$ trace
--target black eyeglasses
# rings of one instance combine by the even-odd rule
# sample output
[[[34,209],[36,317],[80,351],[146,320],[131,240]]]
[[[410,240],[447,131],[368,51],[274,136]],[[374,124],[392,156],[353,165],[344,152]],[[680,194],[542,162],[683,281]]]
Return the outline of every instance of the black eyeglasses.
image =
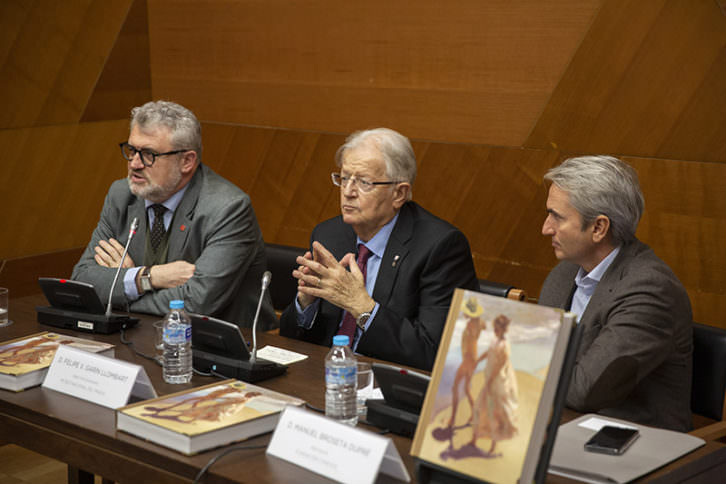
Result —
[[[139,154],[142,162],[145,166],[150,167],[155,163],[157,157],[177,154],[185,152],[190,150],[184,149],[171,151],[163,153],[157,153],[147,148],[139,149],[137,148],[127,142],[121,142],[119,144],[123,157],[128,161],[132,161],[136,154]]]
[[[395,185],[393,184],[403,183],[399,181],[379,181],[373,182],[363,179],[355,177],[344,176],[339,173],[331,173],[331,177],[333,184],[344,189],[348,184],[350,182],[362,192],[367,193],[373,190],[377,185]]]

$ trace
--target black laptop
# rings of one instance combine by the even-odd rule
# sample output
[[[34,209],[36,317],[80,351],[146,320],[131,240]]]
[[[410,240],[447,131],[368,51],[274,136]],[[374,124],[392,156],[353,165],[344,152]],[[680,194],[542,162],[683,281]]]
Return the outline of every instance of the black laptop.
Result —
[[[370,423],[400,435],[412,437],[415,431],[430,379],[428,375],[382,363],[372,363],[373,374],[385,399],[370,399],[366,401],[367,411],[366,420]]]
[[[137,324],[140,319],[121,314],[111,314],[106,316],[105,309],[92,284],[66,279],[40,277],[39,284],[50,306],[36,306],[37,315],[39,323],[57,327],[87,332],[106,334],[114,333]]]
[[[192,337],[193,365],[196,370],[205,373],[212,373],[222,377],[233,378],[252,383],[283,374],[287,371],[287,367],[278,363],[258,358],[254,362],[250,361],[251,355],[247,344],[238,326],[232,323],[208,316],[190,313],[192,325]]]

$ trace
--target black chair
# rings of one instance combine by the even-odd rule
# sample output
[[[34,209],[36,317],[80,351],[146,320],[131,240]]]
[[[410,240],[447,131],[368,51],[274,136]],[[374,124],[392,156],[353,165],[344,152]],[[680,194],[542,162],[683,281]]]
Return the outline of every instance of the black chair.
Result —
[[[485,279],[478,279],[479,287],[479,292],[491,295],[513,299],[522,301],[526,300],[527,296],[525,291],[508,284],[496,282]]]
[[[692,412],[705,417],[719,421],[724,419],[724,397],[726,393],[726,330],[716,327],[701,324],[693,323],[693,373],[691,402]]]
[[[267,243],[266,248],[267,267],[272,274],[269,290],[273,305],[273,308],[277,311],[283,311],[294,299],[297,292],[297,281],[292,276],[293,269],[297,267],[296,260],[296,256],[301,256],[308,250],[304,248]]]

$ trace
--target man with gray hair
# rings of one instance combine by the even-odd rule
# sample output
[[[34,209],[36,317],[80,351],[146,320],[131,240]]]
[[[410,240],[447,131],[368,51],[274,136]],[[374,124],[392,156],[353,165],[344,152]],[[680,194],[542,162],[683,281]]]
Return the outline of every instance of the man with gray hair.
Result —
[[[468,240],[458,229],[428,212],[411,200],[413,183],[416,175],[416,160],[409,139],[392,130],[380,128],[353,133],[337,151],[335,160],[341,172],[331,174],[333,183],[340,188],[341,215],[320,224],[312,231],[310,251],[296,260],[299,266],[292,274],[298,281],[297,297],[281,316],[281,334],[328,346],[336,334],[347,334],[352,348],[359,353],[424,369],[432,369],[454,289],[458,287],[476,289],[477,281]]]
[[[608,156],[584,156],[569,159],[546,173],[545,180],[551,182],[547,204],[548,214],[541,232],[551,237],[556,257],[561,261],[547,277],[540,294],[539,304],[567,309],[577,314],[583,329],[583,339],[579,349],[566,400],[568,406],[580,412],[595,412],[648,425],[683,431],[691,429],[692,316],[689,298],[682,284],[670,269],[650,248],[635,237],[635,231],[645,206],[637,176],[633,168],[616,158]]]
[[[131,311],[161,315],[167,313],[170,300],[182,299],[188,311],[221,318],[245,326],[252,326],[262,275],[266,268],[263,239],[248,195],[201,163],[202,147],[200,123],[190,110],[172,102],[158,101],[133,108],[128,141],[120,143],[121,152],[127,163],[127,178],[115,181],[110,188],[102,210],[100,220],[85,251],[73,271],[72,278],[93,284],[102,301],[106,301],[128,237],[131,222],[135,217],[139,220],[138,235],[132,239],[112,300],[115,305],[128,306]],[[269,295],[263,302],[259,325],[266,330],[277,325]]]

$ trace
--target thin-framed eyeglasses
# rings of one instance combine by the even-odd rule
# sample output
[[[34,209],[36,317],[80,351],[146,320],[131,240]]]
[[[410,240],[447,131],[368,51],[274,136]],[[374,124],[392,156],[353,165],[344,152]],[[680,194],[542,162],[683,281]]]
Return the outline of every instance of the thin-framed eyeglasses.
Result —
[[[377,181],[373,182],[365,179],[354,176],[344,176],[339,173],[335,172],[330,174],[333,184],[339,187],[344,188],[348,186],[349,182],[355,187],[359,189],[362,192],[367,193],[372,191],[377,185],[392,185],[402,183],[401,181]]]
[[[119,145],[123,156],[128,162],[132,161],[136,154],[139,154],[142,162],[145,166],[150,167],[155,163],[157,157],[178,154],[191,150],[186,149],[176,150],[163,153],[157,153],[152,150],[145,148],[139,149],[135,147],[127,142],[121,142]]]

